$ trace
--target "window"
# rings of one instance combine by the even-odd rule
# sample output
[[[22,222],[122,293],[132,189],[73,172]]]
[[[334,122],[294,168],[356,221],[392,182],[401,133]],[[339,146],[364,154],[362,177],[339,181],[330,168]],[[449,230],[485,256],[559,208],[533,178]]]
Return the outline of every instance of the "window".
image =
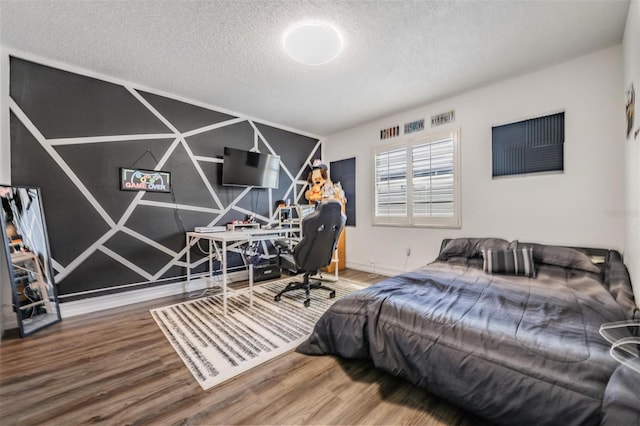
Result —
[[[459,129],[431,134],[422,139],[380,146],[373,148],[374,169],[373,225],[379,225],[441,227],[459,228],[461,226],[459,178]]]
[[[565,137],[564,112],[558,113],[499,126],[492,127],[492,173],[493,177],[543,172],[562,172],[564,168],[564,141]]]

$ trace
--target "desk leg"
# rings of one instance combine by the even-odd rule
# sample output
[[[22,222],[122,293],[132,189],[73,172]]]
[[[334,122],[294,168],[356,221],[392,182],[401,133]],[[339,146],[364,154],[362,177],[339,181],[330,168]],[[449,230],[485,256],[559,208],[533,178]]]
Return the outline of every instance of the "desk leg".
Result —
[[[227,282],[228,278],[227,273],[227,242],[223,240],[222,247],[222,272],[223,278],[222,282],[223,290],[223,310],[225,317],[227,314]]]
[[[253,291],[254,271],[254,267],[252,262],[250,262],[249,267],[249,285],[250,303],[250,307],[253,307]]]
[[[188,292],[190,284],[191,276],[190,250],[191,246],[190,245],[190,239],[188,235],[186,237],[186,249],[187,277],[186,288],[186,292]]]
[[[209,282],[207,286],[207,288],[209,288],[213,287],[213,259],[212,261],[213,253],[213,242],[210,238],[209,241],[209,257],[208,261],[209,273]]]

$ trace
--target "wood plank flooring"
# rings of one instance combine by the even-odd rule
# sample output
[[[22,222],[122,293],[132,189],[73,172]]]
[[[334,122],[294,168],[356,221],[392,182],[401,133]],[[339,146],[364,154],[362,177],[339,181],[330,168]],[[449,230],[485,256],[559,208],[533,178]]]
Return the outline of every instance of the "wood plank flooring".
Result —
[[[71,425],[93,423],[116,424],[184,424],[188,425],[271,424],[373,424],[474,425],[486,423],[408,383],[376,369],[368,362],[342,359],[330,356],[312,357],[290,352],[205,392],[193,378],[149,314],[149,309],[185,300],[188,296],[176,296],[66,319],[27,338],[21,340],[15,332],[8,331],[0,344],[0,425]],[[385,277],[347,269],[340,276],[370,283],[377,282]]]

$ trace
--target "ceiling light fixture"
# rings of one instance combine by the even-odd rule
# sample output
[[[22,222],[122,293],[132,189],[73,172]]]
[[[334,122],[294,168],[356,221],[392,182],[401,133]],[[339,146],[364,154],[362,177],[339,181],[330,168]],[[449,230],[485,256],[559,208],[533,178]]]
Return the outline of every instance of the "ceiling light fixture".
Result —
[[[328,63],[337,58],[343,49],[343,40],[341,35],[336,28],[329,24],[317,21],[304,21],[293,26],[284,33],[283,40],[283,45],[285,50],[290,57],[296,61],[308,65],[320,65]]]

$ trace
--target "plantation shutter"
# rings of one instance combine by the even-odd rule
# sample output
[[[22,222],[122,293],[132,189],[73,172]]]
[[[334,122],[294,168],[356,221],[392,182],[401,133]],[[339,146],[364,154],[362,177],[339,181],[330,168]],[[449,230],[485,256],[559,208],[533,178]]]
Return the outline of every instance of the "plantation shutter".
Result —
[[[412,150],[413,180],[413,206],[413,218],[428,217],[453,217],[455,212],[454,207],[454,152],[453,139],[447,139],[414,146]]]
[[[377,153],[375,157],[375,215],[378,217],[407,217],[407,148],[398,149]]]
[[[372,225],[423,227],[438,227],[459,228],[461,224],[459,165],[460,164],[459,129],[452,129],[429,134],[419,139],[407,140],[372,148],[373,169]]]

